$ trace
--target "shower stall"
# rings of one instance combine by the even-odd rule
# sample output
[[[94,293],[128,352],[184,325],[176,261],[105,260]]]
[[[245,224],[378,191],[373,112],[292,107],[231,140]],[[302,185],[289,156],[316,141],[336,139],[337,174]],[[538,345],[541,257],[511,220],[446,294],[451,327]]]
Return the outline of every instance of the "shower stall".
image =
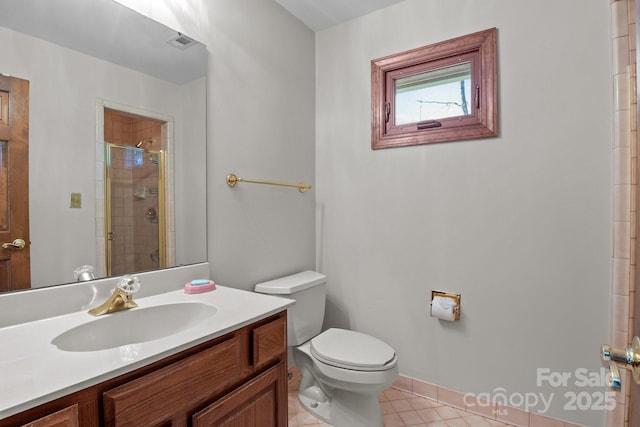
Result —
[[[167,266],[165,234],[166,227],[165,196],[165,151],[163,147],[161,135],[161,123],[145,118],[139,118],[105,110],[105,168],[104,185],[105,197],[106,275],[110,276],[159,269]]]

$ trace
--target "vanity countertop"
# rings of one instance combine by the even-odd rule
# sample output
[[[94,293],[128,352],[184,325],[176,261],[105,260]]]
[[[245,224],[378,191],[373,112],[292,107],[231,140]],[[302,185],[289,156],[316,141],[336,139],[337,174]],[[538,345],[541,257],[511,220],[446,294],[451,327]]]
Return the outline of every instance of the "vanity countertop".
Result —
[[[186,302],[200,302],[214,306],[217,310],[213,316],[186,330],[155,340],[96,351],[70,352],[61,350],[51,343],[56,336],[76,326],[99,319],[83,311],[0,328],[0,419],[136,369],[237,329],[281,311],[293,304],[293,300],[269,296],[221,286],[217,286],[214,291],[197,294],[186,294],[182,289],[138,299],[138,309],[159,305]],[[105,316],[118,316],[118,312]]]

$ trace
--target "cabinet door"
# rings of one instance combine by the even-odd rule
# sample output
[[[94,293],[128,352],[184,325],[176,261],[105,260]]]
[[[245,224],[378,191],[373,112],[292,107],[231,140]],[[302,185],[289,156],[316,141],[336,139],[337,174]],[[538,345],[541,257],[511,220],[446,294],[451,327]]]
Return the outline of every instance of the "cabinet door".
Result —
[[[193,427],[286,427],[288,422],[287,374],[286,363],[283,361],[276,365],[193,416]]]
[[[254,369],[259,369],[279,358],[287,352],[286,338],[287,334],[286,325],[286,318],[279,318],[252,330],[253,356]]]
[[[237,338],[232,338],[187,358],[104,393],[104,402],[105,422],[107,426],[150,426],[161,425],[170,421],[179,425],[189,419],[196,409],[212,401],[213,396],[230,387],[240,379],[239,366],[239,346]]]
[[[74,405],[27,424],[23,425],[23,427],[79,427],[78,410],[78,405]]]

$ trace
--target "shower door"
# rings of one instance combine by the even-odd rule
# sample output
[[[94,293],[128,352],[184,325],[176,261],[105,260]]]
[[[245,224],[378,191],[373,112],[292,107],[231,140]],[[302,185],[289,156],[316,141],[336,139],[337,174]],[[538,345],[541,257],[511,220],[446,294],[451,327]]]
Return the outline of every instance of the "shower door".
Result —
[[[165,222],[165,195],[164,174],[165,154],[163,150],[150,150],[128,146],[105,143],[105,218],[107,275],[110,276],[158,269],[166,267]]]

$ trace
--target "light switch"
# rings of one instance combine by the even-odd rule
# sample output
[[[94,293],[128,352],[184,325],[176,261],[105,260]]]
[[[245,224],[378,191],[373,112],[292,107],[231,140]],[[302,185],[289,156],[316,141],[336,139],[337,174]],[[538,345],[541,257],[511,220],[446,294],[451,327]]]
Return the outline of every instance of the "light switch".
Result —
[[[71,193],[70,200],[70,208],[81,208],[81,193]]]

